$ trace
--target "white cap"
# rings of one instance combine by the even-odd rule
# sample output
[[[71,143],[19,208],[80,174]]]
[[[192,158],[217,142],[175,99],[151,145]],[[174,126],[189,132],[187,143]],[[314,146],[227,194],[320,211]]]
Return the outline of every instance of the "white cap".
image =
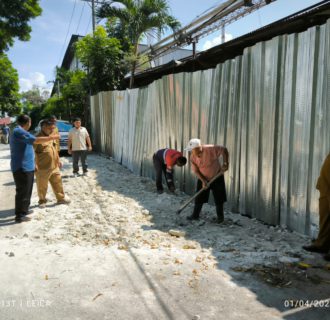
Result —
[[[197,138],[192,138],[194,139],[191,139],[188,143],[187,147],[183,150],[187,151],[191,151],[193,149],[201,146],[201,140]]]

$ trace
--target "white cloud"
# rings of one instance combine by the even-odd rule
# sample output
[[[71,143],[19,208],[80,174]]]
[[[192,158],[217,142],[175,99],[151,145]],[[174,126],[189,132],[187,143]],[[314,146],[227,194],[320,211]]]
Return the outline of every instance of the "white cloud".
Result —
[[[211,40],[207,40],[204,44],[202,50],[207,50],[213,47],[222,43],[222,35],[219,35]],[[233,39],[233,36],[231,34],[225,33],[225,42],[229,41]]]
[[[21,78],[19,79],[20,89],[21,92],[27,91],[31,89],[34,85],[40,88],[47,88],[51,87],[47,84],[46,80],[45,75],[39,72],[34,72],[29,74],[29,78]]]

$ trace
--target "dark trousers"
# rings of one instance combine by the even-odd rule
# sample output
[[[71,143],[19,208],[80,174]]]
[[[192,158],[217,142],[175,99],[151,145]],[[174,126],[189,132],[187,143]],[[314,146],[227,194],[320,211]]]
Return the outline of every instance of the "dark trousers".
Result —
[[[163,190],[162,179],[162,175],[164,174],[166,182],[167,185],[169,189],[173,187],[172,186],[174,187],[174,183],[172,182],[168,182],[166,178],[166,166],[162,158],[156,154],[154,154],[153,157],[153,164],[155,169],[156,175],[156,184],[157,190]]]
[[[224,176],[222,175],[214,181],[208,189],[204,191],[198,196],[195,199],[195,204],[193,213],[191,217],[193,219],[198,219],[202,208],[203,204],[208,202],[209,198],[210,191],[212,190],[218,218],[222,222],[224,218],[223,203],[227,201],[226,190],[225,185]],[[202,181],[198,179],[197,186],[197,192],[202,189]]]
[[[78,173],[79,171],[79,167],[78,162],[79,164],[79,159],[81,160],[82,168],[83,168],[83,172],[87,172],[88,165],[87,162],[87,150],[82,150],[78,151],[72,151],[73,165],[73,173]]]
[[[226,190],[224,178],[224,176],[222,175],[214,181],[208,189],[202,192],[199,196],[195,198],[195,202],[196,204],[200,204],[207,203],[209,199],[209,195],[211,190],[212,190],[214,201],[216,205],[220,205],[227,201]],[[197,192],[202,189],[202,181],[198,179],[196,192]]]
[[[34,171],[26,172],[21,171],[23,170],[19,170],[15,172],[14,171],[13,175],[16,187],[15,204],[15,212],[16,218],[20,218],[27,214],[29,209],[32,194],[34,178]]]

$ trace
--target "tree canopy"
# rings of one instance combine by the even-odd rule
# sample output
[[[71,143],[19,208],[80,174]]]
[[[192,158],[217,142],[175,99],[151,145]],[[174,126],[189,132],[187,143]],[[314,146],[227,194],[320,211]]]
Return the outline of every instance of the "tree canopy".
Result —
[[[131,67],[131,80],[130,87],[133,86],[134,75],[139,54],[138,51],[138,45],[144,37],[149,34],[162,34],[167,28],[171,28],[174,32],[180,25],[179,21],[170,14],[167,0],[116,0],[103,4],[96,14],[101,18],[115,19],[115,23],[118,25],[116,30],[120,29],[125,32],[133,47],[133,53],[135,57],[132,62]]]
[[[92,94],[102,91],[118,89],[120,87],[123,77],[124,70],[122,64],[123,51],[121,49],[121,45],[119,40],[115,38],[109,38],[106,31],[102,26],[98,26],[93,35],[88,35],[77,42],[75,47],[77,56],[83,65],[87,75],[87,80]]]
[[[20,104],[19,100],[20,100],[18,80],[18,75],[17,70],[13,68],[12,64],[8,58],[5,54],[0,54],[0,109],[1,113],[7,112],[10,116],[20,112]]]
[[[41,15],[42,10],[39,4],[39,0],[0,0],[0,52],[6,51],[14,42],[14,38],[18,37],[17,38],[22,41],[28,41],[30,38],[31,27],[28,24],[30,20],[40,15]]]

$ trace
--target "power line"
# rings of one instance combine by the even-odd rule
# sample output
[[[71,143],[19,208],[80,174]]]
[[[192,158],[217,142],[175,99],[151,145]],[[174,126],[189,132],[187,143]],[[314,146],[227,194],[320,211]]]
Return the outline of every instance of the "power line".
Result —
[[[90,16],[88,24],[86,30],[84,34],[85,36],[88,32],[88,31],[92,18],[91,16]]]
[[[77,2],[77,0],[75,0],[71,16],[67,31],[65,39],[61,50],[59,59],[58,64],[59,65],[61,60],[62,54],[67,40],[71,25],[72,21],[76,6]]]
[[[84,1],[82,8],[78,23],[75,33],[76,34],[78,34],[78,31],[80,24],[83,13],[84,11],[85,3]]]

